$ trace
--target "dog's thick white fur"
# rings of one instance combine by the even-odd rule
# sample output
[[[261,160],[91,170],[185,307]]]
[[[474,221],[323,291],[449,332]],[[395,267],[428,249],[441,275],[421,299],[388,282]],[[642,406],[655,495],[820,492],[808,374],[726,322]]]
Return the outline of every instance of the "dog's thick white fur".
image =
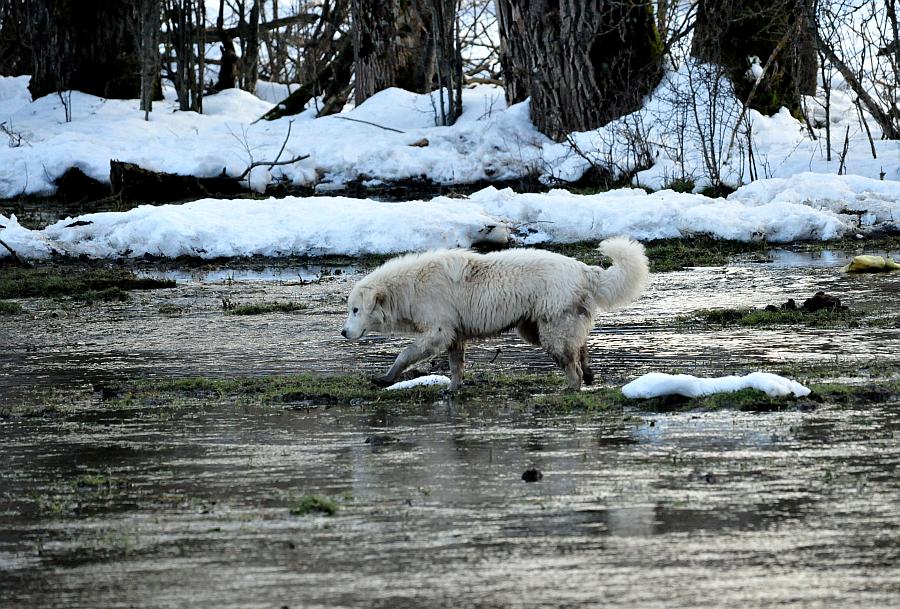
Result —
[[[614,264],[606,269],[588,265],[562,255],[541,250],[517,249],[483,255],[464,250],[442,250],[402,256],[388,261],[356,284],[348,297],[348,317],[341,334],[351,340],[360,339],[366,332],[416,334],[414,342],[400,353],[392,367],[378,382],[385,384],[392,383],[409,367],[448,350],[453,390],[462,384],[466,340],[492,336],[514,327],[527,342],[543,347],[565,372],[568,385],[573,391],[594,380],[589,366],[586,342],[597,312],[624,305],[638,298],[647,283],[648,263],[642,245],[625,237],[615,237],[601,242],[599,251],[612,259]]]

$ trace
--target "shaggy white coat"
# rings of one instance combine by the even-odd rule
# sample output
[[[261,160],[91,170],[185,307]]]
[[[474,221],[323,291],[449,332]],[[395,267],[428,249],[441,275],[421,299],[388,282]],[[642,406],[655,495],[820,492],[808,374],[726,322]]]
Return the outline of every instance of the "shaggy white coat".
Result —
[[[392,367],[379,381],[385,384],[393,383],[408,367],[448,350],[453,390],[462,383],[466,340],[491,336],[515,327],[526,341],[544,348],[565,371],[569,387],[576,390],[594,379],[588,364],[586,341],[597,312],[624,305],[638,298],[648,280],[648,264],[642,245],[623,236],[602,241],[598,250],[614,261],[610,268],[590,266],[566,256],[542,250],[516,249],[482,255],[464,250],[441,250],[402,256],[388,261],[356,284],[348,297],[348,317],[341,334],[350,340],[360,339],[366,332],[415,334],[416,340],[400,353]]]

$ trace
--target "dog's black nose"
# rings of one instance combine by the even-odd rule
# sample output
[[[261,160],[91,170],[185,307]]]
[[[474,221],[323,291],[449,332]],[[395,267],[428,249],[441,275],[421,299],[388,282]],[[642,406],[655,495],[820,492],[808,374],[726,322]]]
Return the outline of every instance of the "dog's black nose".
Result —
[[[347,336],[347,334],[346,330],[342,330],[341,335],[346,338]]]

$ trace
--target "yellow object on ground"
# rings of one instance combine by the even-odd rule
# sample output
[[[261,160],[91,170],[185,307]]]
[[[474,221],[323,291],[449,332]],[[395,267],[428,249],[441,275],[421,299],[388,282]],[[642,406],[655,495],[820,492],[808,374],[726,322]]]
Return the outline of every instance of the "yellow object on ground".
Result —
[[[889,258],[885,259],[884,257],[875,255],[860,255],[854,257],[849,264],[842,268],[844,271],[853,273],[876,272],[883,272],[896,270],[900,270],[900,265]]]

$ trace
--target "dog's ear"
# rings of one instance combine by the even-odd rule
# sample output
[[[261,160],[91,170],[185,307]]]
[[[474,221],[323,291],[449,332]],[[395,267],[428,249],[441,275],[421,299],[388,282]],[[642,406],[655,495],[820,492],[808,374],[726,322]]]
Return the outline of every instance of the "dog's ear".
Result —
[[[374,298],[374,302],[375,306],[382,307],[385,303],[387,299],[387,295],[385,291],[380,289],[375,292]]]

